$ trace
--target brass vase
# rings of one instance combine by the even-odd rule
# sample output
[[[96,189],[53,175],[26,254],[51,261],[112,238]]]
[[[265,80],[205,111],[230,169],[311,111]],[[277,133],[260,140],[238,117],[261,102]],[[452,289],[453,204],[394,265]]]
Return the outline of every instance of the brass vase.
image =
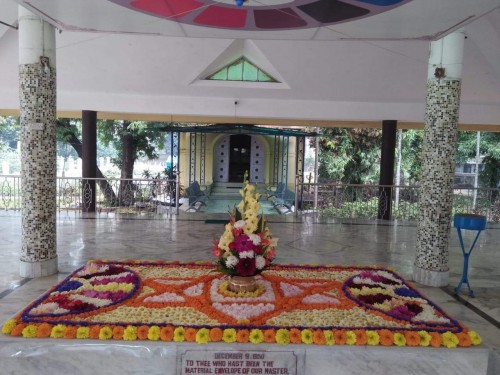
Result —
[[[252,292],[256,290],[257,286],[256,281],[254,276],[230,276],[229,279],[229,290],[236,293],[243,292]]]

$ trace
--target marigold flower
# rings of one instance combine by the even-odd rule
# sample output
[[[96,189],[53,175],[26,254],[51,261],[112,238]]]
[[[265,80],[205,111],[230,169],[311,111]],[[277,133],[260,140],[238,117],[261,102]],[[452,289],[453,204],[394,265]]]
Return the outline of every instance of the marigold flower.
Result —
[[[64,339],[73,339],[76,337],[77,329],[75,326],[66,326],[65,330],[64,331],[64,336],[63,334]]]
[[[249,341],[253,343],[254,344],[258,344],[262,343],[264,339],[264,335],[262,331],[259,329],[252,329],[250,332]]]
[[[404,335],[398,332],[399,333],[395,333],[393,339],[394,340],[394,344],[398,346],[405,346],[406,344],[406,340]]]
[[[232,343],[236,341],[236,330],[232,328],[225,328],[223,332],[223,341],[227,343]]]
[[[38,327],[34,325],[27,325],[22,331],[22,336],[26,338],[32,338],[36,337]]]
[[[389,331],[391,330],[384,329],[383,330],[379,330],[378,332],[380,339],[380,344],[384,346],[389,346],[393,345],[393,332]]]
[[[99,338],[100,330],[101,327],[99,325],[95,325],[90,327],[89,337],[92,339],[97,339]]]
[[[124,333],[125,328],[122,326],[114,326],[112,330],[113,334],[113,339],[118,340],[119,340],[123,339]]]
[[[417,332],[413,331],[407,331],[403,333],[406,341],[406,345],[413,347],[421,345],[420,344],[420,336]]]
[[[64,334],[65,326],[61,324],[55,325],[52,329],[50,336],[52,338],[62,338]]]
[[[380,342],[380,337],[377,331],[369,330],[370,331],[366,331],[366,334],[367,344],[371,346],[375,346],[379,344]]]
[[[137,338],[140,340],[145,340],[148,338],[149,328],[149,327],[145,325],[142,325],[137,328]]]
[[[314,344],[319,345],[325,345],[326,343],[326,339],[323,331],[318,329],[313,331],[313,340]]]
[[[418,331],[418,332],[420,339],[420,346],[422,346],[426,347],[430,345],[431,337],[431,336],[428,332],[421,330],[422,331]]]
[[[332,331],[331,330],[328,330],[324,331],[324,334],[327,346],[328,345],[334,345],[335,343],[335,339]]]
[[[356,345],[365,345],[367,344],[367,340],[366,333],[364,330],[355,330],[354,332],[356,336]]]
[[[312,344],[313,342],[313,335],[310,329],[303,329],[301,332],[301,339],[304,344]]]
[[[125,329],[123,335],[123,339],[127,341],[133,341],[137,339],[137,327],[128,325]]]
[[[15,320],[13,319],[9,319],[2,327],[2,334],[10,334],[16,325],[17,324]]]
[[[469,335],[471,339],[471,343],[474,345],[480,345],[482,341],[482,339],[478,333],[474,331],[469,331],[468,334]]]
[[[284,345],[288,345],[290,342],[289,335],[289,331],[286,329],[278,329],[278,331],[276,333],[276,342],[279,344]]]
[[[458,346],[463,347],[470,347],[471,345],[471,340],[470,336],[466,333],[462,332],[458,333],[456,335],[459,341]]]
[[[43,323],[38,326],[37,335],[38,338],[47,338],[50,336],[52,329],[52,325],[47,323]]]
[[[110,327],[106,326],[100,329],[99,338],[101,340],[107,340],[112,338],[113,334],[112,330]]]
[[[195,342],[196,340],[196,336],[197,330],[194,328],[190,328],[192,327],[185,329],[184,335],[185,341],[191,342]]]
[[[159,340],[160,336],[160,327],[154,325],[150,327],[149,328],[147,338],[152,341],[156,341]]]
[[[213,327],[215,328],[211,328],[209,333],[210,339],[210,341],[214,342],[218,342],[222,340],[223,334],[223,330],[217,327]]]
[[[349,331],[346,332],[346,342],[348,345],[352,345],[356,344],[356,339],[357,341],[356,334],[354,332],[349,330]]]
[[[78,339],[88,339],[90,334],[90,331],[89,327],[78,327],[76,335],[77,340]]]
[[[345,345],[347,340],[347,337],[345,331],[339,330],[338,331],[334,331],[334,339],[336,344],[341,345]]]
[[[207,344],[209,341],[209,337],[210,339],[209,333],[210,331],[206,328],[200,328],[196,334],[196,342],[200,344]]]
[[[175,342],[181,342],[185,341],[185,331],[183,327],[176,327],[174,330],[174,336],[173,338]]]
[[[249,340],[249,330],[247,329],[240,329],[237,331],[236,340],[237,342],[242,343],[247,343]]]
[[[433,347],[440,347],[442,342],[442,339],[440,334],[436,332],[431,332],[430,334],[431,338],[430,341],[430,345]]]
[[[162,341],[172,341],[174,336],[174,331],[173,327],[169,326],[165,327],[162,327],[160,331],[160,337]]]
[[[266,329],[264,332],[264,342],[269,343],[275,343],[276,341],[276,333],[274,329]]]
[[[292,328],[291,330],[290,328],[289,334],[290,342],[294,344],[298,344],[302,343],[302,334],[300,330],[296,328]]]
[[[459,342],[459,340],[455,334],[449,331],[448,331],[442,334],[442,342],[445,347],[450,348],[456,348]]]
[[[23,329],[25,328],[27,324],[23,323],[19,323],[18,325],[17,323],[11,331],[10,334],[13,336],[21,336],[22,334]]]

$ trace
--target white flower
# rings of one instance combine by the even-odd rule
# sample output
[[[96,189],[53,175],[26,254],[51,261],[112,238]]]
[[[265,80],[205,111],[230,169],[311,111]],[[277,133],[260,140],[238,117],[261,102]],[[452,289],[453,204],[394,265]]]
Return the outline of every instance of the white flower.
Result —
[[[244,220],[240,220],[236,222],[235,221],[234,228],[239,229],[243,228],[245,225],[246,224]]]
[[[257,255],[255,259],[256,264],[256,268],[260,270],[264,268],[266,263],[265,258],[263,256],[259,255]]]
[[[225,262],[226,263],[226,267],[231,268],[233,268],[238,264],[239,260],[236,256],[232,255],[228,257]]]
[[[248,236],[250,240],[251,240],[254,245],[259,245],[261,243],[261,239],[259,235],[255,234],[252,234],[248,235]]]
[[[250,251],[244,251],[239,253],[240,260],[241,259],[249,258],[249,259],[254,257],[254,251],[252,250],[248,250]]]

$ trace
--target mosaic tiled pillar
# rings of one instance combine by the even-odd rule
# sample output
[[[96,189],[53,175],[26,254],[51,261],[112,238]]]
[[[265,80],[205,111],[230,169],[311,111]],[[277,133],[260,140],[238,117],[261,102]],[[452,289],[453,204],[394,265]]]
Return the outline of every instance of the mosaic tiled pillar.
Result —
[[[416,258],[413,271],[413,279],[422,284],[432,286],[444,286],[448,284],[449,272],[449,253],[448,249],[450,233],[456,146],[459,111],[461,82],[461,73],[464,37],[463,32],[455,32],[436,42],[432,42],[428,76],[424,142],[421,160],[420,196],[418,224],[417,229]]]
[[[19,11],[19,72],[20,94],[21,152],[22,208],[22,246],[20,260],[20,275],[24,277],[40,277],[57,273],[56,224],[56,93],[55,29],[49,24],[20,6]]]

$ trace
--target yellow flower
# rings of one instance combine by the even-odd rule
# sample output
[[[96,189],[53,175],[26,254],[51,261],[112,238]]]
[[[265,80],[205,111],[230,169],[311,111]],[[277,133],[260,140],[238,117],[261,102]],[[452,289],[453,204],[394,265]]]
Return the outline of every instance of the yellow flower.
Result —
[[[334,345],[335,343],[334,335],[333,334],[331,330],[326,330],[323,332],[324,334],[327,345]]]
[[[313,342],[313,336],[312,332],[308,329],[303,329],[301,332],[301,339],[303,343],[308,344],[312,344]]]
[[[421,330],[422,331],[418,331],[419,337],[420,335],[420,346],[422,346],[426,347],[430,345],[431,338],[430,334],[425,331]]]
[[[369,330],[371,331],[366,331],[367,343],[368,345],[372,345],[374,346],[378,345],[380,341],[380,337],[378,333],[378,332]]]
[[[284,329],[278,329],[278,331],[276,333],[276,342],[279,344],[283,345],[287,345],[290,343],[289,332],[288,330]]]
[[[14,319],[10,319],[3,325],[2,330],[2,334],[10,334],[13,329],[16,325],[17,324],[15,320]]]
[[[132,341],[137,339],[137,328],[134,326],[127,326],[124,331],[123,338],[124,340],[128,341]]]
[[[482,341],[482,339],[478,333],[474,331],[469,331],[468,334],[471,340],[471,343],[474,345],[480,345]]]
[[[227,343],[232,343],[236,341],[236,330],[232,328],[228,328],[223,330],[223,341]]]
[[[152,341],[156,341],[159,340],[161,331],[159,326],[154,325],[150,327],[148,331],[148,339]]]
[[[31,338],[36,337],[37,333],[37,326],[31,325],[27,325],[22,331],[22,336],[26,338]]]
[[[209,341],[209,333],[210,331],[206,328],[200,328],[196,334],[196,342],[200,344],[207,344]]]
[[[99,339],[102,340],[107,340],[113,337],[113,333],[111,328],[107,326],[100,328],[99,337]]]
[[[59,325],[56,325],[52,328],[50,336],[52,338],[62,338],[64,334],[65,326],[61,324],[57,324]]]
[[[174,341],[177,342],[183,342],[185,339],[185,335],[184,337],[185,331],[183,327],[176,327],[174,331]]]
[[[453,333],[448,331],[442,334],[442,341],[444,346],[448,348],[456,348],[459,342],[459,340],[457,336]]]
[[[79,339],[86,339],[88,338],[90,334],[90,330],[89,327],[80,327],[77,329],[76,338]]]
[[[347,331],[346,334],[346,343],[349,345],[354,345],[356,342],[356,334],[352,331]]]
[[[406,344],[406,340],[403,334],[399,333],[394,333],[393,338],[394,344],[398,346],[405,346]]]
[[[259,329],[252,329],[249,336],[249,340],[254,344],[258,344],[263,342],[264,336],[263,332]]]

